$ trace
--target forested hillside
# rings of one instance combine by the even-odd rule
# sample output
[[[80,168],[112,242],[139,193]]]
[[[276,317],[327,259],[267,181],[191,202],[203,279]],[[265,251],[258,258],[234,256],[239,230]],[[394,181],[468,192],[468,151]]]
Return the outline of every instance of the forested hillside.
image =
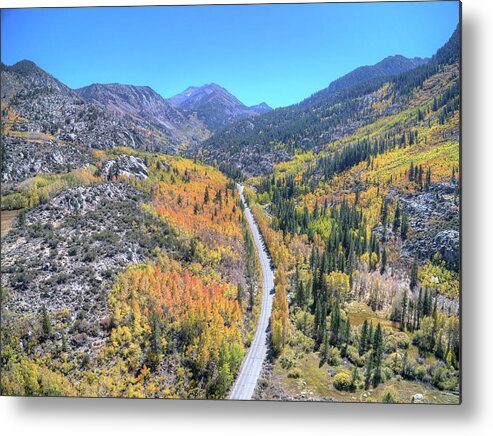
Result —
[[[273,174],[249,180],[255,189],[249,192],[250,203],[261,225],[277,269],[276,291],[290,302],[272,317],[273,361],[266,369],[258,398],[333,399],[342,401],[427,402],[458,402],[460,349],[459,304],[459,81],[458,36],[457,31],[449,43],[426,65],[381,83],[363,98],[372,102],[369,117],[358,127],[334,141],[326,143],[318,152],[296,150],[295,159],[275,166]],[[280,327],[276,335],[276,321]]]
[[[336,81],[327,88],[317,93],[298,104],[275,110],[255,118],[241,121],[232,125],[205,141],[200,149],[200,155],[207,161],[227,162],[249,175],[259,175],[271,171],[274,164],[291,159],[296,154],[308,151],[321,152],[326,146],[353,134],[362,127],[372,123],[383,116],[400,113],[409,103],[413,89],[435,73],[440,66],[458,62],[459,36],[457,30],[445,46],[438,51],[429,62],[410,60],[403,62],[401,57],[395,57],[382,61],[384,68],[378,66],[368,67],[371,74],[355,71]]]

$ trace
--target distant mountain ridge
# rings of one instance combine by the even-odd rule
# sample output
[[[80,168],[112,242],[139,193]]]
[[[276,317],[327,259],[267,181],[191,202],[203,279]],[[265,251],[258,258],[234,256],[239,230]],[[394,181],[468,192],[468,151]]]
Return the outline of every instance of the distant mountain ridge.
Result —
[[[107,108],[121,114],[146,112],[155,115],[161,115],[160,111],[170,111],[178,118],[182,118],[181,114],[172,108],[169,103],[151,88],[147,86],[124,85],[124,84],[113,83],[111,84],[92,84],[88,86],[77,89],[76,92],[87,100],[95,100],[104,103]]]
[[[149,143],[144,131],[128,120],[123,119],[120,115],[108,110],[97,101],[88,101],[76,91],[70,88],[29,60],[23,60],[11,66],[2,65],[1,77],[2,91],[2,99],[20,117],[13,126],[17,131],[39,133],[52,135],[54,140],[68,142],[93,148],[107,148],[119,145],[130,146],[135,148],[146,147]],[[167,140],[161,144],[163,148],[167,148]],[[157,150],[160,144],[156,143]]]
[[[270,111],[273,110],[267,103],[263,102],[261,103],[256,105],[250,106],[250,110],[251,109],[259,113],[265,113]]]
[[[264,103],[250,109],[219,85],[211,84],[200,87],[191,87],[182,95],[170,100],[165,99],[150,87],[118,84],[92,84],[76,90],[72,89],[29,60],[23,60],[11,66],[1,64],[1,97],[9,125],[8,131],[14,133],[3,135],[2,150],[5,157],[2,162],[2,181],[7,182],[16,182],[42,172],[48,173],[64,171],[68,168],[77,168],[93,161],[91,149],[103,149],[118,146],[124,146],[142,150],[172,154],[191,146],[195,147],[210,136],[212,131],[219,130],[239,119],[256,116],[271,109]]]
[[[195,118],[187,116],[175,108],[159,94],[148,86],[115,84],[94,84],[75,90],[81,97],[88,101],[96,101],[107,109],[120,115],[130,117],[144,128],[155,129],[162,131],[172,144],[177,145],[184,143],[188,144],[201,141],[207,137],[209,133],[201,122]]]
[[[317,152],[327,145],[352,133],[382,115],[371,103],[379,99],[377,92],[387,81],[392,87],[389,92],[395,93],[394,103],[385,109],[387,115],[399,111],[405,101],[405,96],[409,96],[416,87],[423,86],[424,81],[443,66],[457,63],[460,41],[457,29],[446,44],[430,59],[408,59],[402,56],[389,56],[373,66],[361,67],[332,82],[328,87],[316,93],[297,104],[273,110],[254,118],[237,121],[203,142],[198,152],[204,160],[211,162],[221,162],[229,167],[230,174],[235,174],[241,169],[249,175],[260,175],[271,171],[275,163],[291,159],[296,152],[313,151]]]
[[[208,128],[212,131],[218,131],[235,121],[246,118],[252,117],[266,112],[271,109],[264,102],[257,106],[248,107],[232,94],[222,87],[214,83],[210,83],[199,87],[190,87],[167,100],[176,108],[189,113],[197,113],[198,118],[203,121]]]
[[[330,83],[328,87],[314,94],[306,100],[310,102],[345,89],[362,82],[380,77],[396,75],[405,72],[422,65],[426,64],[431,59],[418,57],[412,58],[407,58],[401,55],[387,56],[381,61],[373,65],[359,67],[337,79]]]
[[[11,66],[2,65],[1,72],[2,124],[4,126],[1,145],[2,157],[2,182],[17,182],[40,173],[56,173],[65,172],[71,168],[80,168],[92,162],[92,149],[104,149],[119,146],[125,146],[138,149],[171,151],[167,140],[156,138],[150,139],[146,132],[134,123],[106,109],[98,103],[86,101],[73,90],[43,70],[31,61],[23,60]]]

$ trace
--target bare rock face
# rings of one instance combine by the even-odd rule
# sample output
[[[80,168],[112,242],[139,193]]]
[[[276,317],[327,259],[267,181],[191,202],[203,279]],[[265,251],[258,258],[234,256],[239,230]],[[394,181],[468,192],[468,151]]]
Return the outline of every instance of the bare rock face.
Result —
[[[409,216],[409,221],[412,232],[411,236],[403,245],[402,250],[405,257],[417,257],[422,260],[431,258],[438,252],[452,270],[458,270],[460,257],[459,222],[459,208],[457,194],[457,182],[451,182],[433,185],[429,192],[425,192],[400,200]]]
[[[4,67],[1,74],[2,88],[2,98],[19,117],[13,121],[12,130],[19,132],[34,132],[46,134],[55,141],[65,141],[77,144],[82,144],[94,148],[108,148],[120,145],[136,148],[146,145],[147,140],[144,133],[134,125],[114,114],[106,110],[98,104],[87,102],[74,91],[29,61],[22,61],[10,67]]]
[[[140,86],[117,84],[93,84],[75,91],[88,102],[95,102],[101,105],[111,112],[116,113],[149,131],[157,130],[168,139],[170,148],[175,148],[185,144],[197,143],[209,136],[209,132],[203,124],[196,116],[182,113],[151,88],[147,86]]]
[[[105,163],[100,172],[110,180],[116,176],[122,175],[128,177],[134,177],[138,180],[142,180],[148,178],[148,172],[144,160],[138,157],[127,155],[121,155],[115,160],[111,160]]]
[[[34,176],[39,173],[64,173],[75,168],[82,168],[93,160],[90,150],[86,147],[72,143],[64,143],[50,140],[36,133],[30,133],[24,138],[6,136],[2,138],[3,145],[4,159],[2,165],[1,179],[2,183],[15,183]]]
[[[174,153],[177,147],[168,141],[171,133],[162,129],[155,135],[156,128],[135,118],[128,117],[108,109],[96,100],[88,101],[30,61],[23,61],[8,67],[2,65],[1,76],[2,119],[4,126],[2,137],[2,181],[15,183],[40,173],[59,173],[72,168],[79,168],[92,161],[92,149],[106,149],[118,146],[124,146],[147,151]],[[185,128],[191,124],[187,120]]]
[[[435,237],[433,241],[434,250],[442,255],[442,258],[446,261],[448,265],[454,269],[458,269],[460,260],[460,233],[456,230],[445,230],[438,233]]]

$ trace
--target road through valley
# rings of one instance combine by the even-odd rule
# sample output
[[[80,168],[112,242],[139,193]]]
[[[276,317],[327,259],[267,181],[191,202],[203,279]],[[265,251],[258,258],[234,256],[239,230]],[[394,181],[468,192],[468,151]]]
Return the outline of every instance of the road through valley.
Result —
[[[245,214],[252,233],[260,261],[262,273],[263,290],[261,311],[257,327],[255,336],[245,358],[236,381],[229,398],[233,400],[251,400],[261,371],[262,365],[267,355],[268,347],[268,336],[267,332],[271,315],[273,299],[274,275],[264,241],[261,235],[257,224],[244,198],[242,185],[238,185],[238,189],[245,208]]]

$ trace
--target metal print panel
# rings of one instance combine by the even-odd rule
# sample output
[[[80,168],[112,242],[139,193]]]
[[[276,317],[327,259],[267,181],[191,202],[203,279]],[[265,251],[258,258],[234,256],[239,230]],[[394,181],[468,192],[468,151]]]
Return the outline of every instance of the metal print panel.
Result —
[[[461,77],[460,2],[425,2],[17,9],[2,9],[1,120],[2,181],[1,204],[1,394],[11,396],[46,396],[460,404],[460,291],[460,121]]]

